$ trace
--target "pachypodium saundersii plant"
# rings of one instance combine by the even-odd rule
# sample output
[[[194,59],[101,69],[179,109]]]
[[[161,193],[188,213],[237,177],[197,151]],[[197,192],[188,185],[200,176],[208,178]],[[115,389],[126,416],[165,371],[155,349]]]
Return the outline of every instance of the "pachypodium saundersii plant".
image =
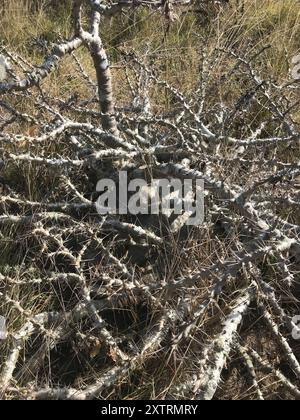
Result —
[[[151,397],[146,384],[155,383],[155,397],[205,400],[223,396],[222,375],[238,360],[240,369],[246,369],[248,385],[259,400],[266,398],[266,373],[292,398],[300,398],[300,360],[296,318],[300,314],[298,281],[300,260],[299,191],[299,122],[295,116],[299,101],[299,84],[295,77],[281,85],[257,70],[257,63],[266,53],[267,47],[242,55],[234,48],[221,45],[208,55],[199,51],[199,79],[189,93],[183,92],[164,77],[158,56],[123,47],[118,50],[119,66],[110,65],[109,48],[102,39],[102,26],[105,21],[141,8],[167,17],[167,26],[195,5],[189,1],[121,1],[73,0],[72,36],[55,44],[41,65],[35,66],[3,45],[0,58],[0,142],[1,156],[0,239],[10,258],[0,268],[0,313],[6,333],[0,337],[0,393],[2,398],[61,399],[132,398],[138,387],[146,397]],[[186,217],[162,214],[98,214],[96,184],[103,178],[117,181],[120,171],[126,172],[129,180],[141,178],[150,184],[153,179],[205,181],[205,221],[197,226],[187,226]],[[47,83],[70,60],[83,89],[68,96],[54,93]],[[41,190],[36,193],[22,184],[20,174],[32,173]],[[128,90],[126,100],[116,101],[121,86],[114,67],[121,73]],[[163,92],[170,102],[165,108],[156,102],[157,92]],[[79,57],[83,50],[90,58],[90,68],[85,68]],[[233,94],[232,87],[240,81],[242,88]],[[33,104],[30,113],[23,109],[26,102]],[[215,74],[216,62],[225,64]],[[153,374],[163,367],[165,374]]]

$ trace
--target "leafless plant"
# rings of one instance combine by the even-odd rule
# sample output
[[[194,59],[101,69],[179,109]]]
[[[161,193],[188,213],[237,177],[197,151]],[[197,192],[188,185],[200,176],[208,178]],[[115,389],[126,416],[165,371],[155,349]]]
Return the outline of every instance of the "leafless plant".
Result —
[[[74,36],[57,44],[39,68],[32,66],[16,54],[3,47],[1,54],[12,63],[0,84],[0,123],[2,190],[0,201],[0,236],[3,248],[16,254],[21,262],[0,267],[0,314],[7,317],[8,339],[1,342],[0,371],[0,390],[2,398],[47,399],[74,399],[115,398],[142,386],[135,373],[164,361],[165,370],[174,374],[171,382],[167,373],[156,379],[157,395],[163,398],[210,399],[222,392],[222,375],[227,366],[239,359],[246,368],[251,390],[257,398],[264,400],[265,371],[295,398],[300,396],[300,378],[299,345],[292,338],[293,316],[299,314],[299,265],[300,261],[299,188],[300,165],[297,157],[300,137],[298,124],[293,118],[293,111],[298,104],[299,85],[297,81],[281,86],[256,72],[255,62],[265,49],[252,56],[240,56],[232,49],[217,50],[211,60],[227,59],[230,65],[219,78],[222,89],[228,92],[236,76],[243,79],[245,90],[230,108],[221,102],[210,79],[212,62],[204,61],[198,89],[188,97],[162,78],[154,64],[133,51],[122,50],[123,68],[131,93],[126,106],[116,107],[109,59],[99,33],[100,21],[132,7],[152,7],[166,14],[169,21],[176,5],[188,5],[190,1],[131,1],[101,2],[94,0],[73,0]],[[123,216],[100,217],[95,210],[95,183],[100,175],[114,179],[119,170],[128,170],[132,177],[141,172],[145,178],[160,177],[204,179],[206,188],[206,223],[188,231],[180,223],[175,233],[168,228],[168,220],[153,216],[146,218]],[[89,99],[54,97],[42,84],[58,68],[66,57],[70,55],[88,93]],[[18,173],[19,168],[34,168],[44,189],[44,199],[35,200],[33,194],[5,180],[8,173]],[[158,112],[150,94],[153,87],[163,89],[172,97],[173,110]],[[85,47],[91,55],[97,82],[91,79],[75,53]],[[278,350],[275,356],[264,346],[265,338],[256,346],[250,334],[258,326]],[[34,111],[29,115],[22,110],[22,101],[33,101]],[[258,108],[264,116],[257,124],[252,117]],[[90,19],[89,29],[83,24],[82,13],[87,13]]]

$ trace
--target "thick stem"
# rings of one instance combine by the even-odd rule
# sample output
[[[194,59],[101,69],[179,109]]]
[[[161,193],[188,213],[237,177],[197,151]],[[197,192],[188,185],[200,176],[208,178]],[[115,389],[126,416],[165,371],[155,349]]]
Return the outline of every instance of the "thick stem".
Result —
[[[115,117],[115,106],[113,96],[112,77],[108,59],[106,52],[102,46],[101,41],[96,38],[94,42],[90,45],[91,54],[94,64],[96,72],[97,77],[99,100],[102,117],[101,115],[102,126],[104,130],[109,132],[116,136],[120,135],[117,127],[117,123]]]
[[[102,43],[99,33],[99,30],[101,14],[97,10],[92,11],[90,30],[89,32],[84,30],[81,24],[81,8],[83,1],[81,0],[74,0],[73,11],[74,28],[75,32],[83,41],[88,46],[95,68],[98,88],[99,102],[101,113],[101,123],[104,130],[118,137],[119,133],[115,116],[115,107],[113,95],[112,80],[112,76],[107,55]],[[90,0],[90,3],[93,7],[93,2]]]

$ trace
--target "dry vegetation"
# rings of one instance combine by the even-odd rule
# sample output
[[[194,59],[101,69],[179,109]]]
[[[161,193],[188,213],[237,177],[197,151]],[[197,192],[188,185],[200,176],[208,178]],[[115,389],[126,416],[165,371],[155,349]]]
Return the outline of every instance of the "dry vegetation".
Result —
[[[300,53],[300,3],[296,0],[251,0],[163,2],[156,7],[128,7],[109,16],[109,8],[101,13],[100,36],[89,37],[89,31],[97,31],[98,12],[96,0],[75,0],[75,5],[83,3],[82,17],[72,9],[72,1],[5,0],[0,8],[0,53],[11,62],[6,81],[0,82],[0,314],[6,318],[8,337],[0,342],[0,394],[3,399],[280,399],[300,399],[300,340],[292,339],[293,317],[300,314],[300,217],[299,82],[291,78],[292,58]],[[204,179],[206,187],[206,217],[204,225],[189,229],[165,217],[99,217],[95,207],[97,181],[102,178],[116,179],[120,169],[129,171],[130,176]],[[110,96],[110,77],[105,66],[105,53],[109,56],[115,107]]]

